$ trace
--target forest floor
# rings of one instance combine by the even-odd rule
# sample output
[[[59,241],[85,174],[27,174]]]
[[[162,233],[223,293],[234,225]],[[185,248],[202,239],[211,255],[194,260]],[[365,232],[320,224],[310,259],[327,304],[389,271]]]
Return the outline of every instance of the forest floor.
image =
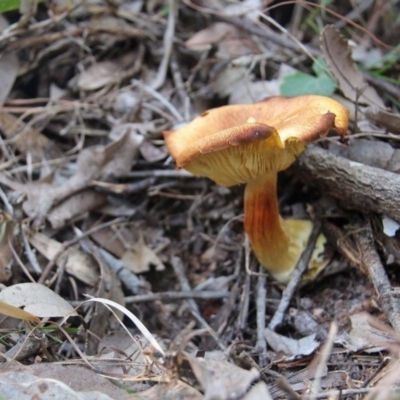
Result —
[[[0,1],[0,204],[0,315],[0,398],[50,398],[147,399],[391,399],[400,398],[400,289],[400,210],[398,204],[400,193],[400,47],[400,2],[392,0],[340,2],[336,1],[200,0],[89,0],[39,3],[23,0],[19,11],[13,1]],[[333,133],[309,146],[290,168],[278,174],[279,207],[283,218],[313,219],[316,234],[322,231],[327,240],[323,255],[328,264],[321,272],[295,273],[287,286],[274,280],[257,262],[243,228],[244,185],[225,187],[177,168],[165,144],[163,132],[177,129],[212,107],[256,103],[270,96],[320,95],[332,97],[349,110],[349,129],[344,140]],[[306,253],[297,267],[308,266]]]

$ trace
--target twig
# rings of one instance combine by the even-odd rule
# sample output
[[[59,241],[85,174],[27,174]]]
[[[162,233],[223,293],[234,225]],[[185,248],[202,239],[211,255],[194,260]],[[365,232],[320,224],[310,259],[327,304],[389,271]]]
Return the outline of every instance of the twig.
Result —
[[[3,190],[2,186],[0,184],[0,198],[3,202],[4,205],[6,209],[6,212],[11,215],[14,215],[14,211],[12,206],[8,200],[8,199],[4,191]]]
[[[400,197],[400,175],[395,173],[386,171],[382,169],[373,167],[349,160],[343,157],[337,156],[317,146],[309,146],[296,162],[296,173],[302,180],[308,183],[319,186],[325,195],[329,195],[337,199],[348,208],[387,215],[395,220],[400,221],[400,207],[398,207],[398,200]]]
[[[326,341],[321,351],[318,365],[316,370],[314,379],[311,391],[311,400],[316,400],[316,395],[320,389],[321,380],[323,375],[324,375],[324,371],[327,365],[328,359],[331,353],[338,328],[337,329],[337,325],[334,321],[330,327],[329,333]]]
[[[259,353],[259,364],[261,368],[265,367],[267,363],[266,356],[266,351],[267,349],[265,335],[265,328],[266,306],[266,299],[267,295],[266,284],[266,276],[261,274],[257,279],[256,307],[257,313],[256,319],[257,323],[257,337],[256,348]],[[259,269],[263,268],[261,265]]]
[[[20,266],[22,270],[31,282],[35,283],[35,281],[34,279],[25,266],[21,260],[14,247],[12,243],[12,240],[11,235],[8,239],[8,245],[12,253],[14,258]]]
[[[225,346],[221,342],[216,333],[203,318],[200,313],[197,303],[196,303],[193,298],[186,300],[190,308],[191,312],[193,316],[203,328],[207,329],[207,330],[218,345],[221,350],[225,350]],[[171,257],[171,265],[177,277],[182,290],[184,291],[191,292],[192,290],[188,281],[184,273],[183,265],[181,261],[178,257]]]
[[[250,298],[250,290],[251,276],[248,274],[246,274],[245,279],[244,285],[240,301],[239,308],[239,315],[237,320],[238,322],[238,332],[242,332],[246,329],[249,310]]]
[[[150,95],[157,100],[169,110],[175,117],[178,121],[183,121],[183,118],[177,109],[169,101],[153,88],[136,79],[132,79],[131,81],[132,85],[137,86],[138,86],[142,89],[148,94]]]
[[[382,309],[395,331],[400,333],[400,311],[399,302],[393,297],[391,284],[378,254],[376,250],[372,231],[370,221],[366,221],[364,224],[360,224],[360,228],[355,235],[355,239],[360,249],[362,263],[365,267],[374,286]]]
[[[164,85],[170,58],[171,56],[175,33],[175,27],[176,17],[178,9],[178,0],[168,0],[168,5],[169,11],[168,18],[167,27],[164,34],[164,45],[163,58],[160,65],[157,75],[154,81],[151,85],[152,89],[157,90]]]
[[[116,258],[105,250],[97,246],[90,240],[87,238],[82,241],[83,249],[87,248],[89,253],[90,252],[95,254],[99,257],[104,259],[104,261],[109,268],[114,271],[122,283],[129,291],[135,295],[139,293],[145,293],[149,290],[147,286],[146,282],[140,280],[133,272],[129,270],[124,267],[122,261]],[[83,233],[75,227],[75,232],[79,232],[79,237]]]
[[[211,299],[218,299],[225,298],[229,296],[229,292],[217,291],[197,291],[191,290],[193,291],[185,292],[187,291],[175,292],[171,291],[154,293],[150,294],[130,296],[125,297],[125,303],[128,304],[147,302],[154,301],[177,301],[191,299],[202,299],[206,300]]]
[[[25,231],[24,229],[21,229],[21,233],[25,250],[26,255],[34,270],[38,275],[42,273],[41,267],[40,266],[34,253],[31,248],[28,240],[26,236]]]
[[[181,169],[182,170],[153,170],[135,171],[131,171],[128,175],[127,173],[127,177],[134,178],[156,177],[157,178],[194,178],[199,179],[194,176],[194,175],[190,173],[185,170]]]
[[[295,290],[297,287],[303,274],[306,270],[308,268],[309,262],[315,247],[316,241],[320,233],[321,227],[321,223],[318,221],[314,221],[313,228],[307,243],[307,247],[303,252],[300,258],[296,267],[293,272],[290,280],[287,286],[282,293],[282,297],[279,305],[273,317],[268,326],[269,329],[274,330],[281,324],[284,318],[284,315],[288,307]]]

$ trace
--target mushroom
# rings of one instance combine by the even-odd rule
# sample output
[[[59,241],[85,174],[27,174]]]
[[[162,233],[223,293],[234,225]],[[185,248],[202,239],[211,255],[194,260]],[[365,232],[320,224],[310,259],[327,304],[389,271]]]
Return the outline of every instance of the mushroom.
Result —
[[[244,226],[254,252],[260,263],[278,280],[284,283],[288,281],[306,244],[312,229],[312,223],[306,220],[282,219],[279,213],[277,194],[277,173],[288,168],[303,151],[306,144],[326,135],[331,128],[343,137],[348,129],[348,110],[335,100],[321,96],[308,95],[291,98],[278,96],[269,98],[254,104],[224,106],[206,111],[185,126],[177,130],[164,132],[166,145],[178,168],[184,168],[195,175],[208,177],[220,185],[228,186],[246,184],[244,199]],[[328,263],[321,257],[326,239],[320,234],[310,262],[309,269],[320,271]]]

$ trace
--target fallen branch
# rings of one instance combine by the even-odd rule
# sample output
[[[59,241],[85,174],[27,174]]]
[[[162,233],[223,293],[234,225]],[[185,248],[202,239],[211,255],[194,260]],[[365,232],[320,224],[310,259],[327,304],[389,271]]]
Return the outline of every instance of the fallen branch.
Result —
[[[398,206],[398,200],[400,197],[400,175],[392,172],[358,163],[339,156],[333,155],[328,151],[316,146],[309,146],[299,159],[296,164],[298,168],[297,173],[302,180],[313,185],[317,185],[323,191],[324,195],[329,195],[335,198],[347,208],[356,209],[359,211],[381,213],[400,222],[400,209]]]

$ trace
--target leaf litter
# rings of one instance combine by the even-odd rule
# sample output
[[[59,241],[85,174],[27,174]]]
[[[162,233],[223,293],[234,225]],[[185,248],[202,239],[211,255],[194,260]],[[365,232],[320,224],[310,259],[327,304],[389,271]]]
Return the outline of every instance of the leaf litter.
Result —
[[[398,368],[397,293],[400,277],[396,268],[400,259],[398,221],[382,213],[369,214],[362,203],[352,210],[347,203],[330,199],[314,184],[298,180],[295,168],[281,176],[281,206],[284,216],[296,215],[298,206],[327,223],[322,226],[336,251],[335,264],[342,271],[296,290],[293,298],[282,299],[282,287],[262,277],[246,242],[242,224],[242,188],[217,188],[210,182],[175,170],[160,134],[215,106],[256,102],[273,95],[306,93],[332,95],[351,110],[352,133],[344,144],[330,137],[321,145],[342,160],[375,168],[376,174],[399,174],[398,122],[399,116],[398,55],[385,44],[393,41],[387,22],[397,13],[395,3],[377,9],[371,4],[360,12],[361,4],[331,5],[315,9],[257,1],[228,2],[157,0],[147,2],[89,2],[77,5],[41,4],[1,15],[0,57],[0,196],[3,210],[0,221],[0,313],[8,315],[0,321],[2,362],[0,393],[7,398],[21,398],[24,391],[32,393],[47,387],[41,398],[57,393],[74,398],[130,398],[129,389],[143,398],[210,399],[307,398],[369,398],[392,395],[399,383],[393,371]],[[267,328],[282,300],[290,306],[277,327]],[[341,31],[330,25],[343,15]],[[356,219],[370,216],[370,229]],[[388,202],[399,197],[394,183]],[[362,232],[368,232],[376,241],[367,243]],[[327,333],[335,320],[339,333]],[[320,38],[311,27],[324,26]],[[376,254],[387,269],[380,272]],[[379,193],[379,179],[370,184]]]

